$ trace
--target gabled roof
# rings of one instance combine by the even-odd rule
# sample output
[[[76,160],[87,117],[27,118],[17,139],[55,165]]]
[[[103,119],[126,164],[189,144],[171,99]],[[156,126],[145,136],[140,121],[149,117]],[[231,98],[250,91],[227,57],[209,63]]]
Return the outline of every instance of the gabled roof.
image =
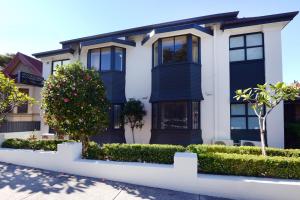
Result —
[[[42,62],[38,60],[28,56],[19,52],[14,56],[14,57],[6,66],[3,70],[3,73],[7,75],[7,76],[11,76],[10,75],[20,62],[24,65],[30,67],[38,76],[42,76],[43,71],[43,67]]]

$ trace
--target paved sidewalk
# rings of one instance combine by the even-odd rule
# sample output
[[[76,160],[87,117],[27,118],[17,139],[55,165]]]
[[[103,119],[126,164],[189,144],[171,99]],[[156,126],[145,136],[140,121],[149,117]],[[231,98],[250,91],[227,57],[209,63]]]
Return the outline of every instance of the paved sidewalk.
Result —
[[[3,200],[78,200],[142,200],[140,199],[156,200],[225,200],[224,199],[191,194],[155,188],[134,185],[100,179],[90,178],[59,173],[42,170],[26,167],[13,165],[4,163],[0,163],[0,199]]]

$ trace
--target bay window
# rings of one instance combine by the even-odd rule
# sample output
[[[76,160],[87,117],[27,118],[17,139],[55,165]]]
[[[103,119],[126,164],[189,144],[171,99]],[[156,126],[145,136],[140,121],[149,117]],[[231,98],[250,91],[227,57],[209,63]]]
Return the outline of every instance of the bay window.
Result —
[[[107,71],[124,71],[125,65],[125,49],[123,48],[117,47],[111,46],[113,47],[105,47],[97,49],[93,49],[89,51],[88,56],[88,67],[91,68],[96,69],[94,70],[104,72]]]
[[[172,101],[170,102],[161,102],[153,103],[152,106],[152,128],[155,129],[165,130],[174,129],[200,129],[200,102],[178,101]]]
[[[159,39],[153,44],[153,66],[155,67],[162,64],[183,63],[183,62],[200,63],[200,54],[199,56],[200,50],[200,41],[199,37],[188,34],[190,35],[185,35],[170,37]]]
[[[100,70],[103,71],[107,71],[111,70],[111,52],[110,48],[101,48],[100,51]]]

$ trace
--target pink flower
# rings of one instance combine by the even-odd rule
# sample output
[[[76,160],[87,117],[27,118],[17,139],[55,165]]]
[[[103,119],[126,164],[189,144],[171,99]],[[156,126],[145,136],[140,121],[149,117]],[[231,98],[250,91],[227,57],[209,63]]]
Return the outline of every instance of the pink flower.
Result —
[[[64,98],[64,102],[67,103],[71,100],[67,98]]]

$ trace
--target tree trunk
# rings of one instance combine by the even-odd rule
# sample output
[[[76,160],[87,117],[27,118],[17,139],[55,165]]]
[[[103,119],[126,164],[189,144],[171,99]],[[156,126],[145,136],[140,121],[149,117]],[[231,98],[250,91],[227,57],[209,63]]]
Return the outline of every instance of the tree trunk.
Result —
[[[134,127],[131,127],[132,133],[133,144],[135,144],[135,140],[134,131]]]
[[[265,119],[263,118],[259,118],[259,122],[260,132],[261,143],[262,155],[264,156],[268,155],[266,154],[265,141]]]
[[[85,135],[84,135],[80,137],[80,141],[82,142],[82,156],[85,156],[87,153],[89,141],[89,137]]]

